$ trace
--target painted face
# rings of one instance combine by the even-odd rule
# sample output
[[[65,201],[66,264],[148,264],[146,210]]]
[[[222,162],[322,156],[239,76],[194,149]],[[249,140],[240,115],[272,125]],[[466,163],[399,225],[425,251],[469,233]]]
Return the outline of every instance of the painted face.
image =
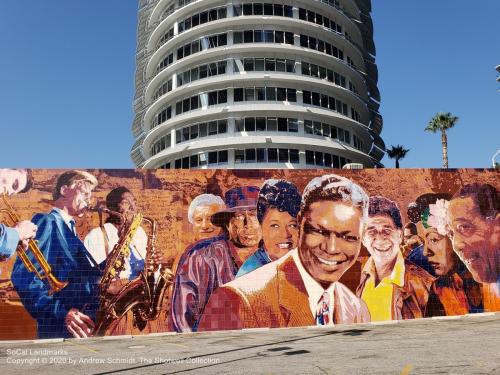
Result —
[[[68,212],[71,216],[82,216],[86,208],[89,204],[92,194],[92,185],[86,181],[81,180],[75,182],[69,187],[65,186],[62,194],[68,202],[69,202],[67,206]]]
[[[421,240],[419,236],[416,234],[412,234],[411,230],[407,228],[405,228],[404,231],[404,241],[405,245],[409,246],[412,248],[414,248],[420,245],[421,244]]]
[[[0,194],[4,193],[8,195],[16,194],[23,190],[26,186],[27,182],[27,174],[26,170],[22,169],[0,169]]]
[[[220,234],[220,228],[214,225],[211,220],[211,216],[219,210],[220,206],[216,204],[210,205],[203,205],[196,207],[193,213],[193,231],[195,235],[195,240],[213,237]]]
[[[402,241],[402,231],[396,227],[391,217],[384,215],[374,215],[376,216],[369,217],[363,237],[363,243],[376,262],[386,264],[394,261],[400,250],[400,245]]]
[[[319,201],[311,204],[308,210],[300,221],[299,248],[299,255],[303,265],[309,274],[324,287],[328,287],[332,283],[338,281],[343,274],[353,265],[357,258],[361,247],[362,213],[360,209],[347,202],[331,201]]]
[[[262,235],[261,228],[256,215],[256,209],[252,210],[244,210],[236,212],[229,222],[228,227],[230,240],[238,247],[256,247],[261,239]]]
[[[486,219],[481,215],[478,207],[472,197],[464,197],[451,200],[448,212],[448,220],[450,227],[450,235],[455,253],[459,256],[471,273],[477,282],[486,283],[491,283],[496,282],[500,271],[500,227],[498,214],[496,218]]]
[[[297,246],[298,234],[298,229],[297,220],[294,218],[286,211],[282,212],[275,208],[269,208],[266,212],[262,222],[262,238],[264,243],[264,247],[271,259],[271,260],[275,260],[286,254],[289,250],[293,249]]]
[[[124,192],[121,197],[121,200],[118,206],[118,211],[124,215],[128,223],[132,221],[135,214],[137,213],[137,209],[136,200],[132,193],[128,192]]]
[[[437,276],[442,276],[448,274],[455,266],[455,257],[452,247],[451,242],[448,237],[440,235],[435,228],[430,228],[426,229],[423,255],[427,257],[430,264]]]

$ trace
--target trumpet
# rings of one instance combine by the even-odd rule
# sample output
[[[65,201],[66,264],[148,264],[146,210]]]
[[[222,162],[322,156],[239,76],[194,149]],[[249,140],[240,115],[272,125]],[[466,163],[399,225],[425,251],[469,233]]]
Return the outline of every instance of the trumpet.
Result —
[[[16,250],[19,257],[29,272],[34,272],[40,280],[47,282],[49,289],[48,294],[51,295],[60,291],[68,285],[68,281],[60,281],[53,275],[51,267],[45,258],[36,241],[32,239],[28,239],[28,248],[32,253],[41,271],[38,270],[37,266],[28,256],[27,252],[24,248],[21,243],[19,243]],[[17,214],[6,198],[5,192],[2,197],[5,208],[0,208],[0,214],[5,214],[10,220],[9,226],[14,226],[21,221],[20,217]]]

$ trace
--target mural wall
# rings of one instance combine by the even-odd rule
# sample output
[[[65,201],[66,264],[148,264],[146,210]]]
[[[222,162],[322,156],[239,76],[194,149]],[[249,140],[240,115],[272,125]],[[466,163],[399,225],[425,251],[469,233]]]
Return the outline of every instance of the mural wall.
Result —
[[[395,170],[391,169],[357,170],[38,170],[0,169],[0,339],[21,339],[136,334],[170,331],[184,332],[249,328],[324,325],[456,315],[500,310],[500,258],[499,171],[490,170]]]

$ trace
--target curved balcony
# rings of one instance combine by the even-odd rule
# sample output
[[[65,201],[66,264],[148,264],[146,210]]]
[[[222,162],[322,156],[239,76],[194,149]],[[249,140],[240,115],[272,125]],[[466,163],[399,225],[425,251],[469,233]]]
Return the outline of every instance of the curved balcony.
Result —
[[[135,164],[146,167],[179,166],[179,158],[191,157],[206,152],[222,152],[222,164],[214,166],[246,168],[255,167],[318,168],[321,164],[311,165],[311,153],[333,153],[343,163],[348,161],[359,162],[367,166],[379,165],[386,149],[380,134],[383,122],[379,112],[380,96],[377,85],[378,71],[375,62],[370,0],[284,0],[267,7],[248,7],[249,3],[268,4],[260,1],[245,2],[220,0],[174,1],[152,0],[140,10],[139,49],[137,55],[136,90],[133,126],[135,141],[131,154]],[[251,148],[290,149],[290,163],[279,163],[266,159],[270,164],[247,163],[235,164],[243,151]],[[277,65],[267,65],[267,60],[290,60],[277,71]],[[214,74],[206,65],[226,61]],[[204,11],[222,9],[215,19]],[[260,119],[259,126],[251,127],[251,117]],[[208,131],[217,119],[217,131]],[[283,118],[291,122],[290,129],[284,126]],[[226,36],[215,39],[201,39],[222,34]],[[279,129],[274,125],[277,119],[281,120]],[[247,8],[232,7],[241,3]],[[199,66],[203,66],[203,75],[199,74]],[[300,149],[300,163],[297,155]],[[192,27],[186,20],[197,26]]]

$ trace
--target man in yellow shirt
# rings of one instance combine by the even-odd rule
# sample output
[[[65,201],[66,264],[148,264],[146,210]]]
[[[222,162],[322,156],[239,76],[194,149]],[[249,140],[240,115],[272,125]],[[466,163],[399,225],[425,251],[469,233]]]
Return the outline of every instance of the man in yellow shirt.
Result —
[[[396,203],[384,197],[376,196],[369,199],[369,217],[363,235],[363,244],[371,255],[364,267],[361,276],[361,280],[357,290],[357,295],[363,299],[369,308],[372,321],[410,319],[424,317],[430,289],[434,278],[424,270],[403,258],[400,248],[403,238],[402,223],[400,211]]]

